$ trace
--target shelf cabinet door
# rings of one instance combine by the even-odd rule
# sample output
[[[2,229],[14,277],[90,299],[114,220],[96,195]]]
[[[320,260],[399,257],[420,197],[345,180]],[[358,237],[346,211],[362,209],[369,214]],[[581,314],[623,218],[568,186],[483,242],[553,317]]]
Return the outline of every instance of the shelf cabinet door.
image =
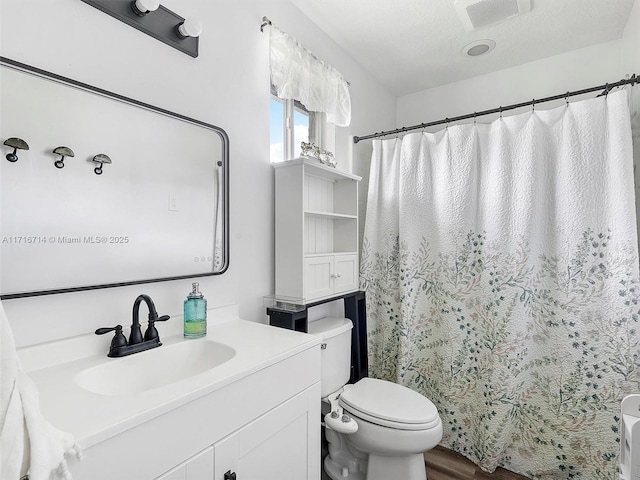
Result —
[[[358,264],[358,254],[336,254],[338,255],[314,256],[305,258],[304,267],[304,297],[306,301],[310,301],[323,298],[337,294],[357,290],[359,281]]]
[[[334,283],[332,277],[334,273],[334,255],[307,257],[304,262],[304,282],[305,290],[304,294],[307,301],[332,295],[334,292]]]
[[[352,254],[348,255],[336,255],[334,262],[334,270],[335,274],[334,283],[334,294],[342,293],[354,290],[358,288],[359,281],[358,262],[358,258],[357,254]]]

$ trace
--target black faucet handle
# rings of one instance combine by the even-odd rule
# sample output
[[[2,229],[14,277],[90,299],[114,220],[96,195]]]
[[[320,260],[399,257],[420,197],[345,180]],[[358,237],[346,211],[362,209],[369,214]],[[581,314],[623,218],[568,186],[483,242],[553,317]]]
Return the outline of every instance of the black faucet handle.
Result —
[[[159,318],[156,314],[156,318],[149,318],[148,328],[145,332],[144,337],[144,341],[147,341],[155,339],[159,339],[159,335],[157,330],[154,324],[158,321],[166,321],[170,319],[170,315],[164,315]]]
[[[106,327],[98,328],[95,332],[96,335],[102,335],[110,332],[119,330],[122,331],[122,325],[118,325],[114,327]]]
[[[101,335],[114,331],[115,331],[115,335],[111,342],[110,348],[110,352],[114,349],[120,347],[127,346],[127,341],[122,331],[123,326],[119,325],[114,326],[116,327],[105,327],[96,329],[94,334]]]

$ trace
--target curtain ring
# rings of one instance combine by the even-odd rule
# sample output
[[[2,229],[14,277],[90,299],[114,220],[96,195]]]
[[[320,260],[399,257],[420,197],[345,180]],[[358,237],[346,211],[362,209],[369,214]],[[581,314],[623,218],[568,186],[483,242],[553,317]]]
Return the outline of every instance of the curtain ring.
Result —
[[[477,112],[474,112],[473,120],[473,124],[476,125],[477,123]]]
[[[532,111],[535,111],[535,105],[536,101],[534,98],[532,101]]]
[[[499,109],[499,118],[502,119],[502,106],[500,106]]]
[[[565,96],[565,100],[567,108],[569,105],[569,98],[570,92],[568,91]]]
[[[605,86],[605,97],[607,97],[609,92],[608,83],[606,83]]]
[[[421,132],[424,134],[425,133],[426,125],[427,124],[423,123],[421,125],[422,129],[421,127]]]
[[[449,119],[447,118],[445,118],[446,128],[447,130],[449,127]]]

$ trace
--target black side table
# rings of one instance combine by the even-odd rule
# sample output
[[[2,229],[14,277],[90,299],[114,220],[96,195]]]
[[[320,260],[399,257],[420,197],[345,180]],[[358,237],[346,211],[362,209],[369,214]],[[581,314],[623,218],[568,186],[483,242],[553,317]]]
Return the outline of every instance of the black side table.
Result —
[[[364,290],[349,293],[332,297],[305,305],[304,310],[295,312],[267,306],[267,314],[270,319],[270,325],[308,333],[308,309],[312,307],[340,299],[344,300],[345,317],[351,320],[353,324],[351,342],[351,372],[350,383],[354,383],[368,375],[367,323],[366,318],[366,299]]]

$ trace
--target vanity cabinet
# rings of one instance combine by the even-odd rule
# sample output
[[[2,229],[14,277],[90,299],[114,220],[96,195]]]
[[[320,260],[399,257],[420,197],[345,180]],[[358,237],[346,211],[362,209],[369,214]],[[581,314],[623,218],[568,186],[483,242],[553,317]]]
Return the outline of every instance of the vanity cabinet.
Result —
[[[83,452],[83,460],[69,459],[69,468],[74,478],[97,480],[226,480],[235,474],[235,480],[320,480],[321,464],[320,338],[252,322],[231,321],[210,327],[208,335],[236,350],[236,355],[229,361],[200,376],[141,393],[113,397],[84,393],[70,379],[64,383],[67,394],[59,387],[62,378],[74,378],[78,368],[74,362],[33,374],[41,391],[43,403],[56,424],[73,432],[92,420],[103,426],[90,435],[80,435],[79,442]],[[62,394],[72,402],[62,408],[54,400]],[[116,415],[122,420],[112,423],[103,420]],[[145,411],[147,404],[154,409]],[[173,340],[165,338],[167,345]]]
[[[318,424],[320,417],[311,413],[317,410],[318,396],[301,394],[265,414],[157,478],[157,480],[230,480],[235,473],[235,480],[259,479],[264,480],[316,480],[319,476],[319,462],[317,470],[309,469],[309,453],[319,457],[316,440],[309,442],[310,434],[316,430],[313,424]]]
[[[157,478],[156,480],[196,480],[213,479],[214,465],[214,452],[213,447],[209,447],[190,459]]]
[[[337,170],[310,159],[296,159],[274,164],[276,187],[275,213],[276,243],[276,297],[286,297],[300,299],[309,302],[358,290],[358,184],[360,177]]]
[[[290,479],[295,480],[312,480],[319,472],[309,472],[308,463],[309,441],[309,423],[313,421],[318,422],[320,417],[310,417],[310,406],[304,396],[298,396],[258,419],[214,445],[215,480],[225,480],[225,472],[235,473],[237,480],[249,480],[253,479],[270,480]]]

